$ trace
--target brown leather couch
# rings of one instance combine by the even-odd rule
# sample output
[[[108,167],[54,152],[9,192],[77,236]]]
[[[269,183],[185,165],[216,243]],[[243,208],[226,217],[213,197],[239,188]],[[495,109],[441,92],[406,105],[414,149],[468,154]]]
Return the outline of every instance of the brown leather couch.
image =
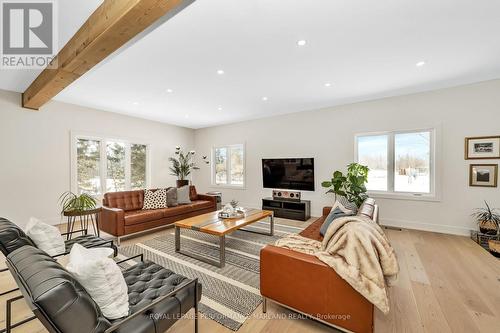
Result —
[[[316,257],[287,249],[268,245],[261,250],[260,257],[260,289],[265,303],[268,299],[330,325],[342,329],[360,333],[373,332],[373,315],[374,307],[371,303],[355,290],[330,267]],[[326,217],[331,212],[331,207],[324,207],[323,216],[301,232],[301,236],[320,241],[324,238],[318,233]],[[378,208],[373,199],[367,199],[360,208],[358,214],[367,216],[378,223]]]
[[[172,224],[173,222],[214,211],[216,210],[216,198],[212,196],[197,194],[195,186],[190,186],[190,196],[191,204],[185,204],[167,208],[151,210],[143,210],[144,194],[144,190],[127,191],[106,193],[104,196],[101,217],[99,223],[99,229],[109,234],[116,236],[119,245],[121,237],[148,230]]]

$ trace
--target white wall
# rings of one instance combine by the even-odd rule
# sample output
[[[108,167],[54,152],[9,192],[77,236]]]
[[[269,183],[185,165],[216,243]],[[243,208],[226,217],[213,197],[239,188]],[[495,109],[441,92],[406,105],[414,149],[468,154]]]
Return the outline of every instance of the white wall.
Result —
[[[70,131],[90,132],[106,136],[136,139],[150,144],[151,160],[151,183],[152,187],[169,186],[175,185],[175,178],[169,175],[167,158],[173,153],[176,144],[191,149],[194,145],[194,135],[193,130],[77,106],[54,101],[46,105],[42,111],[35,112],[20,107],[20,94],[0,90],[0,216],[8,218],[20,225],[24,225],[30,216],[36,216],[52,224],[60,222],[58,200],[61,193],[70,189]]]
[[[222,189],[224,202],[235,198],[245,205],[259,207],[262,198],[271,194],[271,190],[262,188],[261,158],[272,157],[315,157],[316,192],[303,192],[303,198],[312,200],[312,213],[319,217],[322,206],[331,204],[333,197],[325,194],[320,185],[321,181],[330,179],[332,171],[339,169],[344,170],[346,165],[354,160],[354,137],[355,133],[438,127],[441,135],[438,156],[442,173],[438,180],[441,184],[441,200],[436,202],[384,199],[378,199],[381,210],[381,223],[418,229],[467,235],[474,224],[470,217],[471,209],[482,205],[483,200],[488,200],[493,206],[500,207],[500,190],[496,188],[472,188],[468,186],[468,168],[471,161],[464,161],[464,138],[468,136],[500,135],[500,79],[472,85],[337,107],[322,110],[299,113],[198,130],[195,132],[196,152],[209,156],[212,145],[246,143],[246,190]],[[217,190],[210,183],[210,168],[203,168],[194,177],[199,191]],[[498,161],[482,161],[477,163]]]

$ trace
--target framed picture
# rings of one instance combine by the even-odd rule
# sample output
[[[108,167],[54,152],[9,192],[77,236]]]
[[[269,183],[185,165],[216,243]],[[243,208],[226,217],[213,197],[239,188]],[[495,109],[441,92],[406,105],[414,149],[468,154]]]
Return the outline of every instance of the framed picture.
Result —
[[[465,159],[500,159],[500,136],[494,136],[490,137],[470,137],[465,139]]]
[[[470,167],[470,179],[469,186],[488,187],[497,187],[498,171],[498,164],[471,164]]]

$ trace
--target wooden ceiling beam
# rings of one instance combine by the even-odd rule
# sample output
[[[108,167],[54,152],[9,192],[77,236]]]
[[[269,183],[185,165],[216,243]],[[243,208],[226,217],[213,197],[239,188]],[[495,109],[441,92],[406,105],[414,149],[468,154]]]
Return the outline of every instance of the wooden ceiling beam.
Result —
[[[37,110],[72,83],[114,52],[160,21],[169,19],[195,0],[104,0],[103,2],[69,41],[60,51],[55,58],[57,62],[57,68],[45,68],[22,95],[22,107]]]

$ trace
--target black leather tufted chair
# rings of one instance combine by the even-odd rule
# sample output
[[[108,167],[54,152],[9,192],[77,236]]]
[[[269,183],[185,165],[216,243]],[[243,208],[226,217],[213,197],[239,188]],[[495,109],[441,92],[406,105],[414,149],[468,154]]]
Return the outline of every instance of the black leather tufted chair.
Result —
[[[128,287],[130,310],[129,316],[117,320],[111,321],[104,317],[98,306],[75,278],[52,258],[42,251],[32,246],[24,246],[7,255],[7,265],[20,289],[23,295],[14,300],[7,303],[7,326],[10,331],[10,317],[13,301],[24,298],[36,316],[50,333],[56,333],[163,333],[192,308],[195,307],[195,332],[198,332],[198,304],[201,298],[201,285],[195,280],[188,279],[150,261],[143,261],[123,271]]]

